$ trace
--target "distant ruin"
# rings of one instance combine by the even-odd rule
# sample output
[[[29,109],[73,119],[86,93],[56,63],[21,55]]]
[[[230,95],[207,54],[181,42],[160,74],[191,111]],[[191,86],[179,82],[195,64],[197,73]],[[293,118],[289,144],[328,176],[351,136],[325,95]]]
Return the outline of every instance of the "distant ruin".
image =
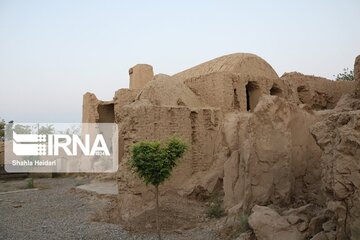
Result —
[[[126,164],[129,154],[129,146],[140,140],[162,140],[173,134],[177,134],[189,143],[191,147],[175,171],[169,182],[160,188],[165,193],[170,189],[182,196],[203,199],[215,192],[221,192],[224,197],[224,204],[229,213],[242,210],[250,210],[255,204],[264,205],[272,204],[286,206],[296,202],[311,202],[325,207],[329,199],[324,191],[323,154],[324,147],[317,137],[320,131],[310,127],[323,120],[342,106],[348,105],[347,95],[356,94],[355,88],[360,89],[359,56],[356,61],[355,74],[356,81],[334,81],[319,77],[305,75],[296,72],[286,73],[280,77],[266,61],[253,54],[236,53],[217,58],[171,76],[160,74],[154,75],[151,65],[139,64],[129,69],[130,88],[117,90],[112,101],[100,101],[91,93],[86,93],[83,98],[83,122],[116,122],[119,127],[119,170],[117,176],[122,207],[122,217],[126,219],[136,215],[148,207],[153,195],[129,170]],[[350,156],[359,160],[359,149]],[[350,108],[358,111],[353,102]],[[356,220],[352,219],[349,226]]]

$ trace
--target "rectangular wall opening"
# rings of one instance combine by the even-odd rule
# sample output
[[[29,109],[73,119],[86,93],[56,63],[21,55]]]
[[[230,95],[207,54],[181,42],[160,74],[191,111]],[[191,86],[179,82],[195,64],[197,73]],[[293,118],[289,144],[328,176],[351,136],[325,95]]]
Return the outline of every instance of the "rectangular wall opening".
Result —
[[[113,123],[115,122],[114,105],[113,103],[109,103],[107,104],[99,104],[97,110],[98,110],[99,118],[97,122],[100,123]]]
[[[259,100],[261,93],[258,84],[255,82],[251,82],[250,80],[246,86],[246,101],[247,111],[253,111],[255,108]]]

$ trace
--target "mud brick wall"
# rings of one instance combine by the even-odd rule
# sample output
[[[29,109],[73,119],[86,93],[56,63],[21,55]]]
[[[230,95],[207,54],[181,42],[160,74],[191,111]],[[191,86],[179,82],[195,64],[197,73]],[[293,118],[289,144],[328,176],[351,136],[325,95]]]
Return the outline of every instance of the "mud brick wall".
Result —
[[[229,73],[211,73],[209,74],[191,78],[186,80],[184,83],[198,96],[200,96],[203,101],[210,106],[219,108],[225,112],[233,111],[235,107],[233,103],[233,93],[234,95],[232,84],[232,79],[237,77],[236,75]]]
[[[281,96],[285,98],[289,98],[293,97],[289,93],[289,87],[284,84],[284,82],[278,79],[271,79],[263,77],[246,76],[225,72],[221,72],[219,73],[212,73],[192,78],[185,80],[185,84],[198,96],[207,104],[212,107],[220,108],[224,113],[238,110],[241,111],[248,111],[248,102],[251,102],[250,107],[253,110],[262,94],[270,95],[270,90],[276,81],[276,86],[280,89],[282,94]]]
[[[346,93],[352,92],[352,89],[354,89],[354,81],[332,81],[324,78],[313,76],[306,75],[299,73],[293,72],[295,73],[285,73],[280,79],[291,84],[291,91],[294,96],[298,98],[298,103],[303,103],[308,105],[315,110],[330,109],[334,108],[342,95]]]
[[[120,190],[122,182],[129,183],[129,178],[134,178],[133,174],[129,174],[128,171],[124,171],[122,168],[127,167],[126,163],[129,157],[131,145],[139,141],[146,140],[165,140],[170,136],[175,134],[180,137],[188,143],[189,149],[176,168],[173,175],[170,180],[166,185],[176,189],[194,174],[199,172],[208,170],[212,164],[215,150],[217,146],[216,142],[220,140],[221,136],[220,131],[220,124],[222,117],[220,110],[211,108],[195,109],[190,109],[186,107],[162,107],[150,105],[143,105],[135,107],[124,107],[120,113],[121,117],[119,128],[120,150],[119,148],[120,158],[120,166],[119,170]],[[142,184],[134,179],[133,184]]]

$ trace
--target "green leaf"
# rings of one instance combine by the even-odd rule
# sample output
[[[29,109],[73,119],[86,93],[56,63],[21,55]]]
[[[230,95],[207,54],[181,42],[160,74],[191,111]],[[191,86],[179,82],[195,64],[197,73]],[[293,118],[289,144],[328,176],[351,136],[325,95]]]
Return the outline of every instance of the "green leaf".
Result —
[[[187,149],[187,144],[183,142],[180,138],[172,137],[162,146],[159,141],[142,141],[135,144],[131,147],[131,157],[128,163],[131,169],[143,180],[145,184],[151,184],[155,186],[162,184],[165,180],[169,178],[173,169],[177,164],[180,158],[183,156]]]

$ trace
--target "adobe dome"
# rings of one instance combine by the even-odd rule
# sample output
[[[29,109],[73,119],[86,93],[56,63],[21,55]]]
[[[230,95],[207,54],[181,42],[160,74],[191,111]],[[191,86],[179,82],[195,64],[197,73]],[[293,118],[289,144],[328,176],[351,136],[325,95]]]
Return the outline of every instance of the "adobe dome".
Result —
[[[245,76],[248,75],[255,77],[263,77],[271,79],[275,79],[279,77],[271,66],[263,59],[254,54],[244,53],[233,53],[235,54],[226,55],[206,62],[181,72],[174,75],[174,77],[184,79],[184,80],[189,78],[207,74],[217,72],[229,72]]]

